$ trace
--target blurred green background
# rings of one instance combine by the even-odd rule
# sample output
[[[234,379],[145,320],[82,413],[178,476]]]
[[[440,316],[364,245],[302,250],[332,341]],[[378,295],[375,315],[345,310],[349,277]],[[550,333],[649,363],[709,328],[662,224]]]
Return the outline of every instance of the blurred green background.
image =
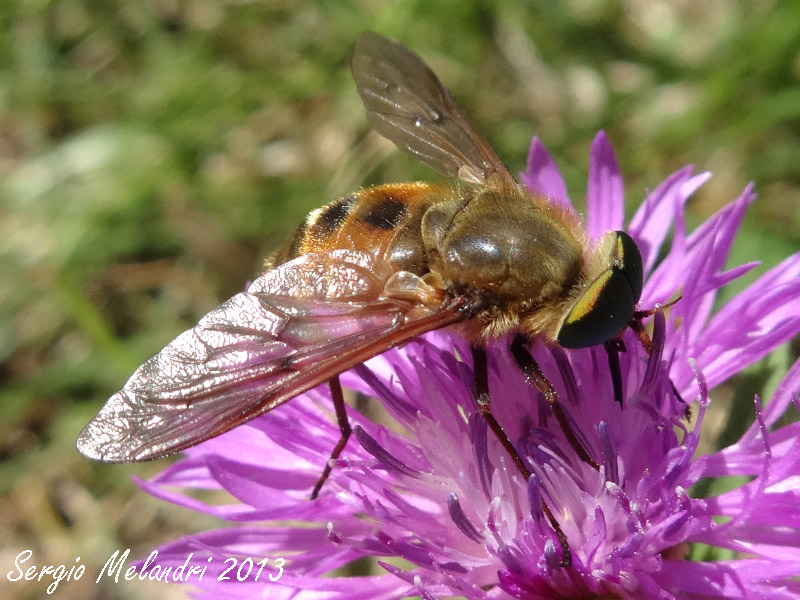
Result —
[[[20,550],[33,549],[32,563],[71,566],[79,555],[88,572],[80,581],[59,585],[60,598],[184,597],[185,589],[158,584],[93,582],[111,552],[130,547],[138,556],[181,534],[215,526],[215,522],[157,502],[135,488],[130,475],[149,476],[165,465],[107,466],[92,464],[73,450],[77,432],[140,363],[259,273],[260,262],[311,209],[369,183],[434,178],[434,174],[370,132],[347,67],[351,43],[363,29],[373,29],[406,42],[428,61],[515,172],[523,168],[531,136],[539,134],[559,163],[574,200],[583,201],[589,145],[598,129],[606,130],[618,152],[630,210],[665,176],[687,163],[715,174],[689,205],[695,224],[738,195],[747,182],[755,180],[760,198],[750,213],[735,252],[736,264],[757,258],[771,265],[796,250],[800,241],[800,2],[755,0],[667,1],[382,1],[22,0],[0,3],[0,427],[0,592],[2,598],[44,598],[46,583],[11,583],[5,578]],[[744,382],[750,396],[762,386],[763,367]],[[792,354],[788,350],[772,361],[782,367]]]

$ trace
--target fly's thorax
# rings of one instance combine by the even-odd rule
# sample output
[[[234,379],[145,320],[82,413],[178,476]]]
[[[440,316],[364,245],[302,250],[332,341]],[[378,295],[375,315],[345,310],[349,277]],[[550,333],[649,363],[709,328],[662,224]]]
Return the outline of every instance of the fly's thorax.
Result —
[[[533,197],[522,188],[505,191],[464,189],[458,198],[436,204],[429,208],[422,221],[421,233],[428,255],[430,270],[438,272],[453,290],[459,293],[484,293],[496,298],[500,303],[519,302],[534,306],[555,302],[568,295],[581,275],[583,264],[582,234],[574,231],[575,222],[545,200]]]

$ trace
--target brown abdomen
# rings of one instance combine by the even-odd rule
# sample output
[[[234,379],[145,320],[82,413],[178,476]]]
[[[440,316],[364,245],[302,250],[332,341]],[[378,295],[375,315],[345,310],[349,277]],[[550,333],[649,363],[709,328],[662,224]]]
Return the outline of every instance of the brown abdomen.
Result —
[[[441,199],[450,189],[423,183],[403,183],[383,185],[364,189],[339,199],[311,212],[286,244],[271,261],[273,266],[305,254],[340,249],[352,249],[367,252],[387,260],[399,270],[406,270],[422,276],[427,270],[427,260],[420,234],[421,219],[427,208]]]

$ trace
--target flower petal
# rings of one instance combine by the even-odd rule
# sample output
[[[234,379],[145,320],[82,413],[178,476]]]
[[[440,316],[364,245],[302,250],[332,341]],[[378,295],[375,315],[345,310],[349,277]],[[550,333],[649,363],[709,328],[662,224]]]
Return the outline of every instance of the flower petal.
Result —
[[[587,190],[587,228],[590,235],[594,238],[598,238],[608,231],[621,230],[623,226],[624,212],[624,193],[622,179],[614,151],[605,133],[601,131],[597,135],[592,143]]]
[[[529,152],[526,170],[520,174],[520,179],[532,192],[545,196],[555,204],[564,208],[573,208],[567,192],[565,183],[554,161],[538,137],[534,137]]]

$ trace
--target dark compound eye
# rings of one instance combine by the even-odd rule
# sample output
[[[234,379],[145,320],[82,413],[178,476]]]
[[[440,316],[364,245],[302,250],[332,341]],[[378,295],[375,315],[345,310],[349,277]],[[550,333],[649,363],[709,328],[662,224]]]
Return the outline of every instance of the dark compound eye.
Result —
[[[565,318],[557,335],[558,344],[566,348],[583,348],[600,344],[612,338],[625,327],[632,317],[641,294],[643,282],[643,275],[641,255],[634,241],[627,233],[618,231],[612,259],[612,266],[593,281],[579,298]]]
[[[615,268],[623,273],[628,280],[636,303],[641,297],[643,285],[643,267],[641,255],[637,245],[630,235],[623,231],[616,231],[617,237],[615,264]]]
[[[557,337],[558,344],[566,348],[582,348],[597,345],[608,340],[625,327],[633,314],[635,305],[633,291],[628,280],[622,272],[610,269],[591,284],[578,300],[562,324]]]

